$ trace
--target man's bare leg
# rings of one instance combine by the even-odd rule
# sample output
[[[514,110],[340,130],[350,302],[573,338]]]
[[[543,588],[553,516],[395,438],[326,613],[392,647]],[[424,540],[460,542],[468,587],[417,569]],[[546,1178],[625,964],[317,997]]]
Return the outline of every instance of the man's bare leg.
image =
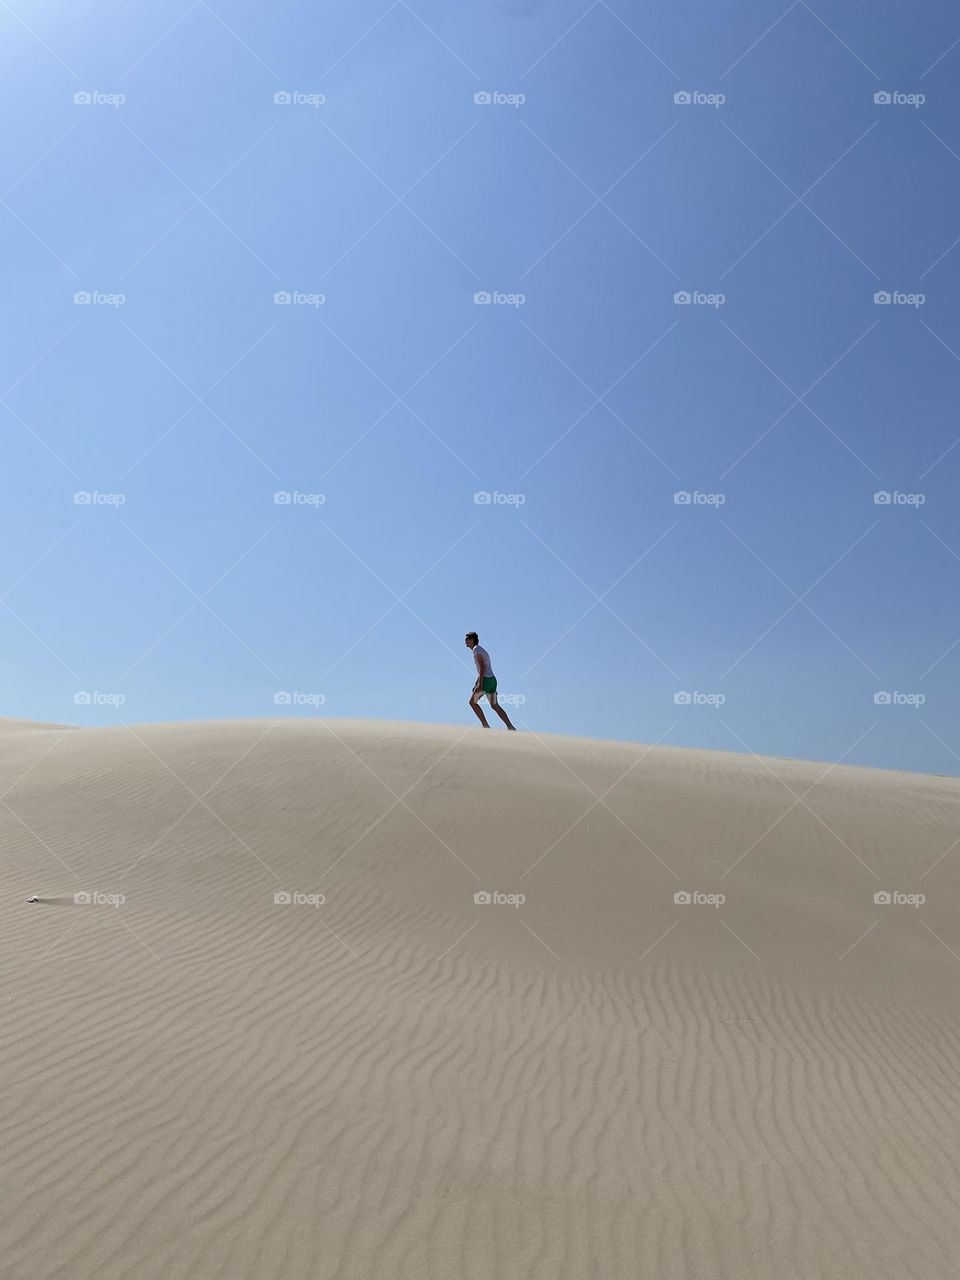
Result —
[[[505,724],[508,730],[516,730],[505,711],[501,708],[497,699],[496,693],[486,695],[492,708]]]
[[[481,722],[482,726],[486,728],[490,727],[486,719],[483,711],[479,704],[479,691],[475,691],[471,696],[469,704],[476,714]]]

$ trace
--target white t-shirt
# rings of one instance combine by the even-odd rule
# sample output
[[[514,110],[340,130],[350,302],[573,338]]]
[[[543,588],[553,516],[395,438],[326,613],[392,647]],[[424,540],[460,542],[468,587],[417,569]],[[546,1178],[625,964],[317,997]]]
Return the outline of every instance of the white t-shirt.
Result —
[[[478,672],[481,678],[492,677],[493,673],[491,662],[488,652],[478,644],[474,647],[473,652]]]

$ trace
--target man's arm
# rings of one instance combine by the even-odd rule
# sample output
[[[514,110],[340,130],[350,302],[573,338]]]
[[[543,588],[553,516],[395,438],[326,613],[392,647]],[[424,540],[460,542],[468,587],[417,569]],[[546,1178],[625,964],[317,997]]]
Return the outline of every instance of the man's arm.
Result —
[[[476,647],[473,652],[477,676],[474,686],[474,691],[480,690],[482,677],[482,668],[480,659]]]

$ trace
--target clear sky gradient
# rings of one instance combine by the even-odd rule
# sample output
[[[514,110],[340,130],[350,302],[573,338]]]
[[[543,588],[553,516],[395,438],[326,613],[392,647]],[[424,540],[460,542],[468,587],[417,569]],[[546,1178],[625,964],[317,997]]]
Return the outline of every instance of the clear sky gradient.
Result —
[[[520,727],[954,774],[960,769],[960,515],[957,498],[960,379],[960,13],[949,3],[671,3],[402,0],[55,3],[9,0],[2,22],[3,440],[2,499],[4,714],[84,724],[313,714],[472,723],[466,629],[479,631]],[[483,291],[522,299],[475,303]]]

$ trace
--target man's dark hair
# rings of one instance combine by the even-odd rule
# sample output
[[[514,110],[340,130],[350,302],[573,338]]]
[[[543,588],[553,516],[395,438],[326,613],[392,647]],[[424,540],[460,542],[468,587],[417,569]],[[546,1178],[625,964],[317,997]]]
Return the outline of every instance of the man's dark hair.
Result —
[[[467,640],[471,640],[479,642],[478,634],[475,631],[467,632],[465,637]]]

